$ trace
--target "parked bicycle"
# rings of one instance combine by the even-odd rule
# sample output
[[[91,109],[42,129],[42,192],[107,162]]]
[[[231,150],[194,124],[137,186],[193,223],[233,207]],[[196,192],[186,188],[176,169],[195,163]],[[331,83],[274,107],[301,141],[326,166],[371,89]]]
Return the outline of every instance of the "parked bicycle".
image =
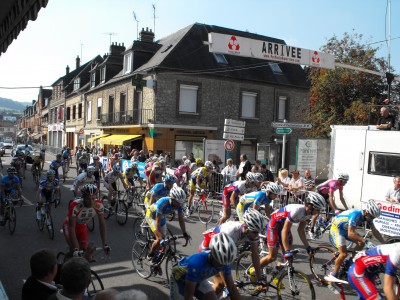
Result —
[[[126,224],[128,217],[128,209],[127,205],[123,196],[125,192],[117,190],[119,191],[114,191],[111,201],[110,202],[107,196],[103,196],[102,200],[104,207],[104,216],[107,220],[110,216],[115,214],[118,225],[122,225]]]
[[[40,231],[43,231],[45,225],[50,239],[54,239],[54,230],[53,221],[50,212],[49,208],[49,204],[50,203],[46,202],[41,204],[40,208],[41,216],[40,220],[36,219],[37,224]]]
[[[8,197],[6,197],[3,199],[4,211],[4,227],[8,222],[8,228],[11,235],[15,232],[17,220],[16,212],[12,199]]]

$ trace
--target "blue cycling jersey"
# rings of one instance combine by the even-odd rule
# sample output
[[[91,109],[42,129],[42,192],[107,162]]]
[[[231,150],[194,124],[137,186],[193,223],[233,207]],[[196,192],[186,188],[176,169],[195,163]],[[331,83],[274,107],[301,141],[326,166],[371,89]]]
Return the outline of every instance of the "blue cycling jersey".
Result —
[[[159,199],[168,195],[169,191],[165,186],[165,184],[163,183],[157,183],[159,184],[155,184],[152,189],[151,188],[147,195],[147,196],[154,195],[152,196],[156,198],[154,199]]]
[[[257,191],[255,192],[247,193],[240,198],[239,202],[243,204],[243,211],[245,212],[247,209],[255,204],[258,206],[264,205],[268,205],[270,204],[272,200],[268,197],[265,191]]]
[[[52,182],[46,178],[44,179],[42,179],[39,184],[39,189],[45,191],[51,191],[56,187],[59,185],[59,181],[56,177]]]
[[[14,186],[18,186],[20,183],[20,181],[18,177],[14,175],[12,179],[10,176],[6,175],[7,176],[3,176],[0,182],[0,184],[3,188],[4,186],[4,191],[9,191],[13,190]]]
[[[149,208],[152,213],[151,214],[152,219],[154,220],[156,219],[156,215],[159,214],[162,216],[162,220],[160,224],[162,226],[166,224],[166,216],[172,213],[172,211],[177,210],[179,214],[183,212],[182,206],[179,206],[179,208],[175,208],[171,205],[170,201],[170,197],[164,197],[160,199],[156,202],[157,203],[152,204]]]
[[[348,210],[341,213],[334,218],[332,222],[332,225],[336,226],[341,234],[347,234],[348,232],[348,228],[349,226],[353,227],[362,226],[365,220],[363,214],[363,210],[357,209],[351,209],[353,210]],[[368,222],[369,226],[370,225],[374,224],[372,222]]]
[[[57,172],[58,172],[58,168],[64,166],[64,162],[63,161],[59,162],[57,160],[53,160],[50,165],[50,169],[52,169],[56,171]]]

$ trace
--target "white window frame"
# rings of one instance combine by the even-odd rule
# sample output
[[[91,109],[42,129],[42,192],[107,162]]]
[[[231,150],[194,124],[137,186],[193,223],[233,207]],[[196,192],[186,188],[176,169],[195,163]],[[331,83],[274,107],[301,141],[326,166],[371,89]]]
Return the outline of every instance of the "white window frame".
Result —
[[[87,121],[90,122],[92,121],[92,101],[88,101],[87,110]]]
[[[282,121],[286,119],[286,113],[287,101],[287,97],[285,96],[279,96],[278,101],[278,112],[277,117],[278,121]]]
[[[100,83],[104,83],[105,82],[106,68],[105,66],[101,68],[100,71]]]
[[[76,90],[80,88],[80,77],[77,77],[74,81],[74,90]]]
[[[90,78],[91,82],[90,87],[92,88],[96,87],[95,86],[96,73],[94,70],[91,74]]]
[[[253,119],[257,117],[256,113],[257,105],[257,98],[258,94],[253,92],[242,92],[241,107],[241,118],[248,118]]]
[[[186,114],[197,114],[198,92],[199,87],[197,86],[181,84],[180,87],[179,103],[178,108],[179,113]]]
[[[133,53],[131,52],[124,55],[124,74],[130,73],[132,70],[132,61]]]
[[[97,120],[100,120],[101,118],[101,111],[102,103],[102,99],[100,96],[97,100],[97,112],[96,110],[97,116]],[[100,114],[99,111],[99,107],[100,109]]]

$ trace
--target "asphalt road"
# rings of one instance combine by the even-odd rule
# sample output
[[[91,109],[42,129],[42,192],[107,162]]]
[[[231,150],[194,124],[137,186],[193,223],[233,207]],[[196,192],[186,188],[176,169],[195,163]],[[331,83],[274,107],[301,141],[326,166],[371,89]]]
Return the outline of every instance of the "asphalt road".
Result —
[[[62,198],[61,205],[51,212],[56,229],[54,240],[50,240],[46,231],[40,232],[36,224],[34,207],[36,190],[30,171],[30,164],[28,168],[23,186],[24,205],[17,208],[17,226],[14,234],[10,235],[7,227],[0,227],[0,280],[10,300],[21,299],[21,292],[23,281],[30,275],[29,264],[30,256],[36,251],[42,248],[49,248],[56,252],[65,251],[67,247],[60,230],[62,222],[66,215],[66,203],[72,199],[71,185],[76,176],[76,168],[72,168],[65,183],[61,183]],[[108,234],[108,242],[112,249],[112,256],[108,259],[99,258],[91,267],[99,273],[106,288],[112,287],[122,291],[132,288],[143,290],[151,299],[169,299],[165,278],[159,276],[148,280],[143,279],[136,274],[133,268],[131,260],[131,249],[134,241],[133,230],[134,215],[130,214],[128,221],[123,227],[119,225],[113,216],[106,221]],[[176,245],[178,252],[189,255],[197,252],[197,248],[202,239],[202,232],[206,229],[204,225],[196,221],[188,219],[187,224],[187,231],[192,237],[192,243],[186,248],[182,248],[180,244]],[[325,287],[319,287],[314,281],[317,299],[338,299],[339,297]],[[310,275],[307,255],[297,255],[294,267]],[[92,241],[100,245],[99,227],[96,220],[95,231],[89,234]],[[7,150],[6,156],[2,158],[4,167],[1,171],[5,174],[10,162],[10,150]],[[176,220],[169,223],[169,227],[173,233],[180,233],[178,222]],[[294,247],[303,247],[296,233],[296,228],[293,228],[294,242]],[[49,162],[55,157],[47,153],[45,169],[47,169]],[[275,295],[271,292],[267,292],[264,299],[274,299]],[[354,294],[346,293],[346,299],[357,299]],[[326,235],[318,244],[327,244],[328,240]],[[0,290],[0,300],[3,299]]]

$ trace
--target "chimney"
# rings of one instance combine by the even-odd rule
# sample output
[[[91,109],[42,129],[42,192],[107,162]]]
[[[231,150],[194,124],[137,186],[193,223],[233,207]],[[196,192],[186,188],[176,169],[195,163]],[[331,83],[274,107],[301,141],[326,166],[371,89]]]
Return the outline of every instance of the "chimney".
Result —
[[[119,55],[125,51],[126,49],[123,43],[121,44],[123,45],[119,44],[113,42],[110,46],[110,55]]]
[[[77,70],[80,66],[80,61],[79,54],[76,59],[76,68]]]
[[[70,71],[69,65],[67,65],[66,70],[66,75],[68,75]]]
[[[154,36],[155,36],[151,29],[149,30],[148,26],[147,28],[146,26],[146,31],[143,27],[142,30],[140,33],[140,41],[144,42],[148,42],[153,43],[154,41]]]

